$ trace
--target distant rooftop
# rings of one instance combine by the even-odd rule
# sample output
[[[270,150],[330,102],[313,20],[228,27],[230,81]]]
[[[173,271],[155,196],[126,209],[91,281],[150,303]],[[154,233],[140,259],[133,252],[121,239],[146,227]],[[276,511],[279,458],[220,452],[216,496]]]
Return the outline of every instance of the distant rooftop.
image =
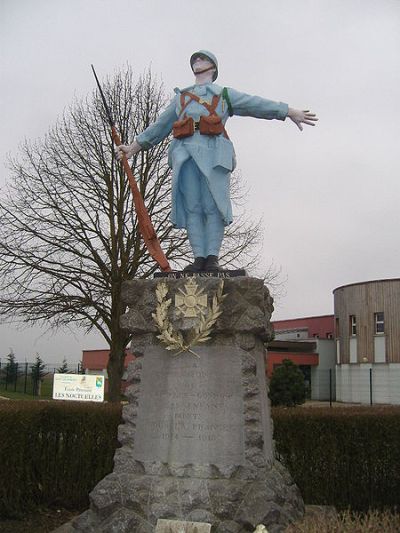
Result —
[[[333,293],[338,290],[344,288],[353,286],[370,284],[375,283],[387,282],[400,281],[400,278],[390,278],[388,279],[384,279],[370,280],[358,282],[356,282],[344,285],[338,287],[333,290]]]

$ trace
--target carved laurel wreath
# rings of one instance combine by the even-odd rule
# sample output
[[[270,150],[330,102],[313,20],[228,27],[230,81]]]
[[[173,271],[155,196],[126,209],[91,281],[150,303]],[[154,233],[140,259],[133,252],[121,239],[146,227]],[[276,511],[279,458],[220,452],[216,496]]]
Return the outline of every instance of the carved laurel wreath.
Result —
[[[199,358],[198,354],[191,348],[197,344],[203,343],[210,339],[210,335],[215,322],[222,313],[221,309],[221,305],[226,296],[223,293],[224,281],[220,280],[217,290],[212,299],[212,304],[207,306],[207,317],[200,313],[199,320],[199,324],[189,331],[186,340],[180,330],[175,330],[168,317],[168,311],[172,302],[171,298],[166,299],[168,292],[168,288],[165,281],[158,283],[156,290],[157,302],[156,312],[152,316],[157,326],[160,333],[157,337],[164,345],[167,350],[177,352],[172,355],[177,356],[184,352],[189,352],[193,355]]]

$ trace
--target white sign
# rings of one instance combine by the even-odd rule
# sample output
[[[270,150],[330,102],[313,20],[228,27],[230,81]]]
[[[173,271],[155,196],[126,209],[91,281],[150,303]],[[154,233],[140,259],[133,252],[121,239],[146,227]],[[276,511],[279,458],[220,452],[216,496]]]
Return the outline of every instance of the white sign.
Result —
[[[53,399],[83,401],[93,401],[100,402],[104,401],[104,385],[105,379],[103,375],[96,375],[56,373],[54,374],[53,389]]]

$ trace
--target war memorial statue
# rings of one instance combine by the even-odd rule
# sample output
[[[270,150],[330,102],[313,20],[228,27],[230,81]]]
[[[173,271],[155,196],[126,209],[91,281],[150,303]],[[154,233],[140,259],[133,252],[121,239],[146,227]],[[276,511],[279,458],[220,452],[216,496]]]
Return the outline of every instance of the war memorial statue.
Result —
[[[132,335],[131,351],[137,358],[128,366],[126,394],[130,403],[123,407],[123,423],[119,426],[118,439],[122,446],[115,451],[113,472],[100,481],[90,494],[90,508],[57,533],[109,533],[241,533],[266,530],[270,533],[279,533],[304,514],[304,504],[299,491],[285,468],[276,458],[265,370],[265,343],[272,338],[271,318],[273,301],[263,280],[243,275],[231,277],[228,271],[221,274],[218,259],[225,226],[233,221],[228,187],[230,175],[235,166],[234,148],[225,129],[227,117],[234,115],[283,120],[288,117],[302,130],[302,124],[315,125],[315,114],[217,85],[218,65],[213,53],[202,50],[192,55],[190,61],[196,84],[177,92],[166,110],[130,145],[118,146],[119,156],[126,168],[129,157],[162,141],[172,130],[174,138],[168,155],[173,170],[171,220],[177,228],[186,228],[195,261],[186,267],[186,275],[147,279],[135,279],[124,282],[121,295],[129,311],[120,318],[121,327]],[[168,273],[170,266],[164,261],[159,267]],[[159,248],[153,257],[161,256]]]
[[[194,262],[186,267],[186,272],[219,271],[218,258],[224,234],[224,227],[232,223],[232,210],[230,198],[230,176],[236,165],[234,147],[228,136],[225,125],[229,117],[235,115],[267,119],[285,120],[288,116],[302,131],[302,124],[314,125],[317,120],[315,114],[290,108],[287,104],[275,102],[261,97],[248,95],[231,88],[222,87],[214,83],[218,76],[218,61],[212,52],[201,50],[191,55],[190,62],[195,78],[195,84],[181,90],[176,87],[175,96],[157,121],[140,134],[130,145],[121,145],[117,148],[120,159],[124,153],[129,158],[142,150],[147,150],[162,141],[172,132],[174,138],[171,143],[169,151],[169,163],[173,171],[171,221],[176,228],[186,228],[194,258]]]

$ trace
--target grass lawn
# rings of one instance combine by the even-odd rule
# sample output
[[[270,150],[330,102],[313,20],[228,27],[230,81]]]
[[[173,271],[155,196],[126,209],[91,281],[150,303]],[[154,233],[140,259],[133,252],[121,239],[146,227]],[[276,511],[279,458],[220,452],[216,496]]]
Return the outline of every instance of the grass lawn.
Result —
[[[32,396],[32,381],[29,375],[26,381],[26,387],[25,384],[25,376],[22,375],[18,377],[16,388],[13,383],[9,383],[6,391],[4,383],[1,383],[0,392],[0,396],[5,397],[12,399],[27,399],[31,400],[36,398],[41,399],[48,399],[52,398],[53,382],[53,374],[49,374],[44,377],[41,386],[41,396]],[[26,388],[26,394],[24,391]]]
[[[22,392],[16,392],[8,390],[0,390],[0,399],[4,398],[16,400],[31,400],[37,398],[31,395],[33,394],[25,394]]]
[[[285,533],[385,533],[398,533],[400,530],[400,514],[395,514],[388,511],[383,512],[375,511],[370,511],[366,514],[362,514],[352,513],[348,511],[337,513],[330,507],[322,508],[319,506],[307,506],[305,515],[303,519],[288,527]]]

